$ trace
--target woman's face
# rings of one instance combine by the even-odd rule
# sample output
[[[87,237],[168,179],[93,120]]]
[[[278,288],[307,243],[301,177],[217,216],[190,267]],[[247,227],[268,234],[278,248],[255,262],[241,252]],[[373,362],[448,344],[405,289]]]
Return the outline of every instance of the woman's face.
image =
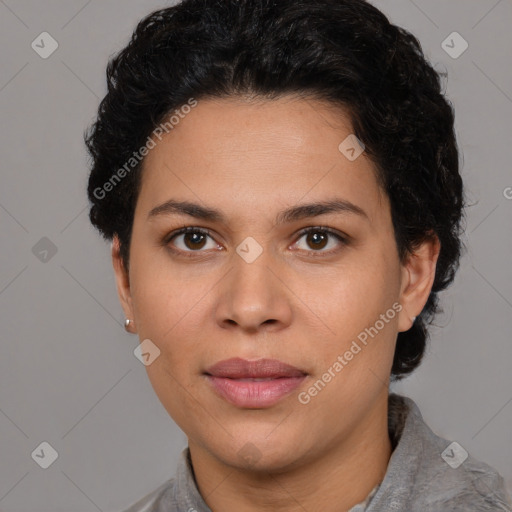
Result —
[[[373,165],[364,152],[354,159],[359,148],[347,137],[353,132],[346,116],[331,105],[290,96],[273,101],[250,102],[238,99],[201,100],[146,156],[133,227],[128,281],[119,262],[117,239],[112,247],[119,292],[126,316],[132,319],[141,341],[149,339],[161,352],[146,368],[152,385],[163,405],[195,446],[228,465],[281,470],[325,453],[341,441],[368,433],[377,408],[386,401],[397,332],[410,329],[412,317],[420,313],[431,287],[436,255],[431,249],[406,266],[399,263],[388,199],[378,186]],[[175,207],[159,208],[170,200],[198,205],[186,213]],[[275,363],[247,364],[263,359],[277,360],[293,369]],[[216,369],[211,366],[232,358],[238,358]],[[173,235],[184,227],[194,228],[190,233]],[[218,218],[205,214],[216,210]]]

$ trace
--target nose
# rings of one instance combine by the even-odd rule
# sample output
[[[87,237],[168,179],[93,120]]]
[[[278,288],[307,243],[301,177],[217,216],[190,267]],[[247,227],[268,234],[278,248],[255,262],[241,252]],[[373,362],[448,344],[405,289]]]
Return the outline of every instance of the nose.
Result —
[[[291,291],[278,261],[265,250],[254,262],[249,263],[237,254],[233,254],[233,266],[219,284],[219,292],[216,310],[216,318],[218,325],[225,329],[241,329],[247,332],[256,332],[263,329],[269,331],[275,332],[289,326],[292,318]]]

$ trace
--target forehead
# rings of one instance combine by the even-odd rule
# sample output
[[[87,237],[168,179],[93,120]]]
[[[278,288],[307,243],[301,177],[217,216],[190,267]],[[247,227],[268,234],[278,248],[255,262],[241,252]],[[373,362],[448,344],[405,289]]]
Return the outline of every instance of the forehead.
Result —
[[[274,206],[299,202],[302,198],[310,200],[325,199],[326,195],[340,195],[354,203],[375,204],[370,210],[380,207],[381,191],[377,183],[374,165],[364,152],[353,161],[342,151],[354,140],[349,115],[339,107],[317,100],[286,96],[275,100],[248,100],[243,98],[213,99],[202,99],[167,132],[156,143],[145,158],[139,200],[141,209],[147,212],[170,197],[213,205],[227,211],[232,207],[239,216],[243,208],[249,213],[266,212]]]

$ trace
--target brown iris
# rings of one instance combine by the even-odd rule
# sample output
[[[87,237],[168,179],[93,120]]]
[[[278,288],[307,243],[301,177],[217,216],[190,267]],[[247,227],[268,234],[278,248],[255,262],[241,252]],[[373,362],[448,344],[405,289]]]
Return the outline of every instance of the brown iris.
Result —
[[[313,231],[308,233],[306,239],[309,245],[316,249],[320,249],[324,248],[327,243],[328,236],[325,232],[319,231]]]
[[[207,235],[199,232],[195,232],[191,233],[184,233],[184,241],[186,246],[190,249],[195,249],[193,250],[201,249],[204,245],[205,240]]]

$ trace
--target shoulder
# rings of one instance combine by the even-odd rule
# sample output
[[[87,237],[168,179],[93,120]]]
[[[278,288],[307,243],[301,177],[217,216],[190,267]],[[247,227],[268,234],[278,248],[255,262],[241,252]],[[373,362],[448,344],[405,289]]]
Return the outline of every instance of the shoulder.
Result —
[[[495,469],[471,456],[459,443],[445,439],[435,434],[424,421],[418,407],[412,399],[396,395],[390,395],[390,435],[393,429],[398,429],[397,444],[391,457],[381,491],[375,497],[375,506],[379,502],[383,504],[397,506],[391,510],[407,510],[407,512],[458,512],[462,510],[469,512],[501,511],[512,512],[512,503],[506,491],[504,480]],[[392,413],[395,418],[393,422]]]
[[[175,489],[176,479],[172,478],[164,483],[154,490],[142,498],[122,512],[176,512],[181,511],[175,498]]]
[[[211,512],[199,493],[195,480],[191,463],[190,454],[188,446],[181,453],[178,462],[175,476],[165,482],[122,512]]]

